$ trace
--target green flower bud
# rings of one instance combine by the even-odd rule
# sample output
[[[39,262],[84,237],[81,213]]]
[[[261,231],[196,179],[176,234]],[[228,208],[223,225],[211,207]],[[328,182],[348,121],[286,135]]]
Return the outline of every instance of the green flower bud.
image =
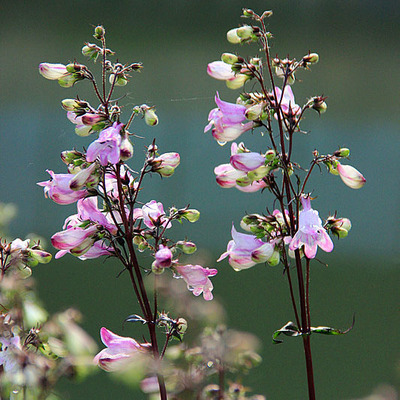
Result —
[[[241,42],[241,38],[238,36],[237,32],[238,28],[236,28],[229,30],[227,33],[227,38],[228,42],[232,43],[233,44],[238,44]]]
[[[95,38],[99,40],[103,39],[105,35],[105,30],[103,26],[99,25],[100,26],[96,26],[94,36],[93,34],[94,38]]]
[[[157,116],[153,107],[148,107],[142,111],[144,111],[144,117],[145,123],[149,126],[156,126],[158,123],[158,116]]]
[[[280,254],[279,250],[276,250],[276,247],[272,255],[267,261],[270,266],[275,266],[279,264],[280,260]]]
[[[223,53],[221,57],[221,59],[224,63],[232,65],[236,63],[238,63],[239,59],[235,54],[229,53]]]
[[[252,37],[253,33],[253,29],[252,27],[248,25],[245,25],[238,28],[237,29],[236,33],[238,37],[242,40],[250,39]]]
[[[196,245],[192,242],[186,241],[178,241],[175,246],[186,254],[193,254],[197,249]]]
[[[350,154],[350,150],[347,148],[340,148],[339,150],[334,153],[335,158],[336,157],[345,158],[349,156]]]
[[[246,110],[245,115],[247,119],[252,121],[253,120],[260,119],[260,117],[264,109],[265,105],[264,101],[260,103],[258,103],[250,107]]]
[[[155,262],[153,262],[152,265],[152,272],[156,275],[160,275],[164,273],[164,271],[166,268],[161,267],[157,266]]]
[[[177,329],[178,333],[183,334],[187,331],[188,324],[186,320],[183,318],[179,318],[177,321]]]
[[[268,175],[271,169],[269,166],[262,166],[254,170],[247,173],[247,177],[252,181],[260,180],[261,179]]]
[[[117,75],[113,74],[110,74],[109,79],[109,81],[111,85],[114,84],[117,86],[126,86],[128,82],[128,80],[125,75],[126,74],[121,73]],[[116,75],[116,79],[115,77]]]
[[[303,61],[307,63],[314,64],[318,63],[319,59],[319,55],[316,53],[309,53],[309,54],[303,57]]]
[[[267,162],[270,162],[274,160],[276,156],[276,154],[275,150],[271,149],[269,150],[265,153],[265,157]]]
[[[187,220],[192,223],[196,222],[199,218],[200,217],[200,213],[198,210],[194,209],[188,209],[181,212],[180,213],[181,216]]]

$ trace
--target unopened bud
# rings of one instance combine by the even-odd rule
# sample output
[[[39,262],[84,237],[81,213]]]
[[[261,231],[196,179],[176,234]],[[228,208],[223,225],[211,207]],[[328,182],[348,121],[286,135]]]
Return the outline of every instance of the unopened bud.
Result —
[[[265,158],[267,162],[270,162],[274,160],[276,156],[276,154],[275,150],[271,149],[269,150],[265,153]]]
[[[178,241],[175,246],[186,254],[193,254],[197,249],[195,243],[187,241]]]
[[[252,27],[248,25],[245,25],[238,28],[236,33],[238,37],[239,36],[241,40],[246,40],[251,38],[253,34],[253,27]]]
[[[113,84],[117,86],[126,86],[128,82],[128,80],[125,74],[121,73],[119,74],[110,74],[109,79],[110,84],[113,85]]]
[[[343,165],[339,163],[338,162],[337,168],[337,172],[338,172],[340,177],[345,184],[347,186],[353,189],[358,189],[364,186],[366,182],[366,180],[362,174],[356,169],[353,167],[349,165]]]
[[[270,10],[267,10],[266,12],[265,10],[261,16],[261,19],[268,18],[272,16],[273,14],[274,13]]]
[[[260,117],[263,111],[265,104],[264,102],[260,102],[262,103],[258,103],[250,107],[246,110],[245,115],[247,119],[252,121],[258,119],[260,119]]]
[[[144,109],[142,105],[142,109],[144,113],[144,117],[145,123],[149,126],[156,126],[158,123],[158,116],[157,116],[153,107],[148,107],[147,105]]]
[[[164,273],[165,270],[166,269],[160,266],[158,266],[156,262],[153,262],[152,265],[152,272],[157,275],[162,275],[160,274]]]
[[[327,105],[325,101],[326,97],[318,96],[317,96],[310,99],[307,104],[312,108],[318,112],[319,114],[324,113],[325,113],[327,109]]]
[[[349,156],[350,152],[351,151],[347,148],[340,148],[339,150],[335,151],[334,156],[336,157],[345,158]]]
[[[269,166],[267,166],[263,165],[265,166],[260,166],[260,167],[254,170],[247,173],[248,178],[252,181],[260,180],[261,179],[268,175],[271,169]]]
[[[318,63],[319,59],[319,55],[316,53],[309,53],[309,54],[303,57],[303,61],[307,63],[314,64]]]
[[[186,320],[183,318],[178,318],[177,323],[177,327],[178,333],[183,334],[187,331],[188,324]]]
[[[133,156],[133,152],[134,152],[133,146],[129,139],[129,137],[130,136],[126,135],[122,138],[120,146],[120,159],[123,161],[125,161],[129,159]]]
[[[267,261],[270,266],[275,266],[279,264],[280,260],[280,251],[275,249],[271,256]]]
[[[327,228],[340,239],[341,238],[345,238],[348,234],[348,233],[351,228],[351,221],[347,218],[341,218],[329,217],[327,220]]]
[[[105,37],[105,30],[103,26],[100,25],[95,27],[95,32],[93,36],[97,39],[100,40]]]
[[[65,65],[61,64],[41,63],[39,66],[39,73],[45,78],[51,80],[57,80],[61,78],[68,73]]]
[[[198,210],[194,209],[187,209],[180,212],[180,215],[187,220],[192,223],[196,222],[199,218],[200,217],[200,213]]]
[[[229,53],[223,53],[221,57],[221,59],[224,63],[232,65],[236,63],[238,63],[239,59],[235,54]]]
[[[254,15],[254,11],[253,10],[244,8],[242,11],[242,16],[248,18],[253,16]]]
[[[229,30],[227,33],[227,38],[228,42],[232,43],[233,44],[238,44],[241,42],[241,38],[238,36],[237,32],[238,28],[236,28]]]

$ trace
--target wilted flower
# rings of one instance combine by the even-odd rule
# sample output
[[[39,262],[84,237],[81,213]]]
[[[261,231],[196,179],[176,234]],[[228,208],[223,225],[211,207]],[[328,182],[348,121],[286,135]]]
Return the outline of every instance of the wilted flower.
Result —
[[[308,259],[315,258],[318,246],[323,250],[330,253],[333,249],[333,243],[326,231],[322,226],[322,223],[317,211],[311,208],[311,198],[302,196],[301,201],[303,208],[299,214],[298,229],[291,242],[288,249],[292,250],[300,249],[304,244],[304,253]]]
[[[204,268],[199,265],[185,265],[183,266],[176,266],[175,268],[178,273],[184,279],[187,284],[188,289],[192,291],[195,296],[199,296],[202,292],[204,300],[212,300],[213,298],[212,292],[213,286],[208,276],[215,276],[219,272],[215,269]]]

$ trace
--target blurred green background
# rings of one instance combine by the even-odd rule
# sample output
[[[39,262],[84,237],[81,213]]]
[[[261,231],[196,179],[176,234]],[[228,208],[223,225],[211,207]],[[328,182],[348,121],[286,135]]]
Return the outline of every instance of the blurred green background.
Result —
[[[378,384],[385,383],[400,387],[399,316],[398,210],[399,198],[398,170],[399,100],[399,27],[400,7],[398,1],[237,1],[160,1],[47,1],[1,3],[1,139],[0,174],[2,181],[1,202],[15,202],[20,212],[11,229],[12,236],[22,236],[33,231],[47,238],[60,229],[66,217],[75,212],[74,206],[59,206],[43,198],[43,191],[34,183],[48,179],[45,168],[61,173],[65,170],[58,154],[63,150],[88,146],[92,139],[77,137],[59,104],[61,99],[88,93],[89,84],[84,82],[71,89],[64,89],[38,76],[37,67],[40,62],[86,62],[80,52],[83,42],[90,41],[94,24],[106,26],[109,47],[116,51],[120,62],[142,61],[145,67],[140,75],[136,74],[126,88],[118,89],[115,95],[129,94],[121,102],[127,109],[138,104],[156,105],[160,121],[157,127],[149,128],[140,120],[134,125],[135,133],[145,138],[136,140],[134,167],[142,161],[143,149],[155,136],[161,151],[179,151],[182,162],[172,178],[163,180],[153,177],[142,194],[142,201],[157,199],[166,205],[184,206],[188,203],[202,212],[200,222],[177,229],[177,238],[186,235],[195,242],[206,265],[218,268],[219,274],[213,279],[215,297],[227,307],[229,327],[255,333],[262,341],[263,364],[243,382],[269,399],[306,399],[305,371],[300,340],[287,338],[282,346],[271,345],[271,333],[293,318],[285,279],[281,269],[260,265],[236,274],[225,260],[217,265],[215,261],[226,248],[233,220],[237,227],[244,212],[262,212],[273,205],[269,193],[246,194],[218,188],[212,168],[229,160],[229,145],[222,148],[203,129],[217,89],[224,100],[233,102],[238,94],[206,75],[206,65],[227,51],[248,55],[257,54],[257,46],[236,47],[225,40],[225,32],[243,22],[239,17],[243,6],[259,12],[271,8],[275,15],[267,21],[274,36],[272,54],[300,58],[309,50],[319,52],[320,62],[309,72],[301,72],[293,88],[299,105],[308,97],[321,94],[328,96],[328,112],[321,116],[308,114],[301,127],[310,133],[299,137],[297,143],[298,161],[306,166],[315,147],[322,153],[331,153],[339,146],[348,146],[352,151],[350,163],[363,172],[368,182],[362,190],[352,191],[331,175],[316,173],[308,188],[318,197],[314,204],[322,217],[335,211],[352,219],[353,227],[348,238],[338,243],[333,254],[317,253],[323,263],[314,262],[312,266],[312,317],[314,324],[346,328],[356,312],[356,326],[349,335],[341,337],[313,337],[313,342],[318,399],[353,399],[367,396]],[[103,325],[121,334],[135,336],[134,326],[121,330],[122,319],[138,310],[125,278],[115,279],[120,268],[111,261],[96,260],[83,262],[68,256],[34,270],[40,295],[51,312],[74,305],[85,315],[84,326],[95,338]],[[80,384],[62,383],[59,388],[66,399],[145,398],[142,394],[132,392],[101,372]],[[255,152],[264,148],[259,135],[247,133],[240,138]]]

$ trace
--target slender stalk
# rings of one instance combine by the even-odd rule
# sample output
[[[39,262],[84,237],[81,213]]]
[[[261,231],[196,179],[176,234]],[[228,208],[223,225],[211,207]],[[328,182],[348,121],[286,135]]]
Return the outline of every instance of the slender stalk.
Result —
[[[218,400],[224,400],[224,395],[225,377],[225,373],[223,365],[220,365],[218,370],[219,386]]]

